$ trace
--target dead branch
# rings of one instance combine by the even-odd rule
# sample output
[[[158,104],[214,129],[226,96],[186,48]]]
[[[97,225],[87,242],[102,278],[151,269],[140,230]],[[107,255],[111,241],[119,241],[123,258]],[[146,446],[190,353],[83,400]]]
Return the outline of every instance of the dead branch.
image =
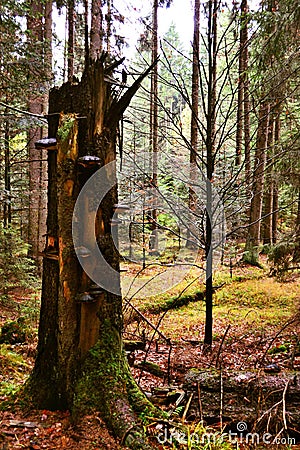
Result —
[[[227,335],[231,327],[231,325],[229,324],[226,329],[224,334],[222,338],[222,340],[219,348],[218,351],[216,359],[215,367],[217,368],[218,366],[219,360],[221,353],[223,345],[225,341]],[[212,359],[210,364],[209,367],[210,368],[212,364],[213,359]]]
[[[142,312],[127,299],[125,297],[124,300],[142,319],[144,321],[153,329],[157,332],[157,334],[161,337],[168,343],[169,343],[169,338],[168,338],[161,332],[156,328],[158,327],[154,325],[150,320],[146,318]]]
[[[184,422],[186,418],[186,416],[188,412],[193,396],[193,393],[190,394],[190,395],[184,411],[182,417],[182,422]]]
[[[285,386],[283,393],[282,401],[283,407],[283,417],[284,429],[287,430],[286,412],[286,394],[289,384],[289,380],[288,380]]]
[[[255,369],[257,366],[257,364],[261,365],[267,353],[274,342],[281,333],[289,326],[295,322],[299,320],[299,316],[297,314],[296,316],[285,323],[282,328],[278,331],[274,337],[270,342],[261,358],[255,362]]]

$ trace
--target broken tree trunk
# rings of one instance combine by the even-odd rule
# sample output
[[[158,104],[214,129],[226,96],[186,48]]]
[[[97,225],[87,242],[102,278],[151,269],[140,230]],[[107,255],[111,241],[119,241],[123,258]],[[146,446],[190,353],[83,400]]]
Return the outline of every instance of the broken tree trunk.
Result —
[[[105,176],[113,186],[99,206],[94,204],[93,197],[84,191],[81,214],[96,218],[94,222],[84,221],[87,226],[79,230],[81,242],[80,248],[74,248],[72,234],[72,223],[75,204],[81,190],[97,170],[116,159],[116,138],[118,122],[144,77],[150,72],[152,66],[124,92],[113,93],[111,83],[104,80],[107,74],[110,80],[113,70],[118,64],[105,67],[106,54],[102,54],[97,61],[90,62],[84,73],[80,83],[69,82],[51,91],[49,101],[49,134],[51,145],[41,143],[48,151],[48,171],[49,179],[48,200],[47,243],[43,254],[44,258],[42,300],[39,333],[38,352],[35,366],[27,387],[39,407],[51,409],[68,408],[79,414],[91,408],[100,410],[110,427],[118,436],[122,436],[125,444],[137,449],[150,448],[143,440],[141,429],[137,427],[134,411],[151,410],[152,406],[138,388],[130,373],[122,341],[122,304],[119,275],[113,280],[114,290],[95,285],[94,280],[86,274],[77,257],[85,259],[91,258],[94,235],[107,264],[118,274],[119,270],[119,256],[111,235],[111,221],[117,201],[117,186],[114,173],[108,170]],[[100,272],[105,269],[98,262],[92,267]],[[83,217],[75,217],[79,222]]]

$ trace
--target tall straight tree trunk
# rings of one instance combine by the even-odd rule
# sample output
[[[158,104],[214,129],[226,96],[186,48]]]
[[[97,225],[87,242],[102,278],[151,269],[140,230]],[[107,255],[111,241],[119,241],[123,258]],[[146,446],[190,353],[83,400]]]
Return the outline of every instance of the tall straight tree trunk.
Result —
[[[111,51],[111,44],[112,24],[112,0],[107,0],[107,6],[106,25],[106,50],[109,54]]]
[[[212,341],[213,319],[212,308],[213,310],[213,242],[212,237],[213,231],[212,224],[213,220],[212,197],[212,188],[211,184],[213,180],[215,151],[216,119],[216,87],[217,65],[217,30],[218,0],[210,0],[208,4],[208,83],[207,102],[206,129],[206,214],[205,237],[206,273],[206,314],[204,344],[208,347],[211,347]]]
[[[91,19],[90,42],[90,56],[94,61],[101,53],[103,45],[102,40],[103,42],[103,26],[102,21],[103,19],[101,5],[101,0],[93,0],[91,10]]]
[[[67,57],[67,65],[68,77],[68,81],[72,81],[74,74],[74,55],[75,37],[74,33],[75,29],[74,17],[75,11],[75,1],[73,0],[68,0],[67,9],[68,7],[68,34]]]
[[[245,261],[258,266],[258,248],[260,241],[261,218],[262,214],[262,205],[264,185],[267,143],[270,108],[269,104],[265,99],[260,106],[255,155],[252,189],[252,196],[250,210],[250,220],[244,257]]]
[[[4,183],[6,195],[3,208],[3,225],[5,229],[10,225],[12,221],[11,198],[11,177],[10,154],[10,130],[9,121],[6,119],[4,129],[4,164],[5,162],[4,171]],[[8,111],[6,108],[6,114]]]
[[[85,67],[88,63],[88,62],[90,55],[90,50],[89,31],[89,7],[88,0],[84,0],[83,5],[84,3],[84,38],[85,58]]]
[[[295,243],[296,243],[294,252],[293,257],[293,261],[299,263],[300,261],[300,186],[298,186],[298,197],[297,214],[295,226]]]
[[[48,112],[48,107],[49,97],[48,92],[53,80],[52,59],[52,12],[53,0],[46,0],[44,7],[43,41],[43,65],[45,77],[45,92],[42,97],[43,105],[42,109],[45,116]],[[45,243],[47,208],[47,186],[48,188],[47,179],[47,153],[45,150],[41,150],[39,155],[40,161],[40,186],[39,209],[39,253],[43,250]],[[43,138],[47,134],[47,130],[43,127],[42,132]],[[39,267],[43,266],[42,265],[39,257]]]
[[[251,141],[250,118],[250,112],[251,108],[250,101],[249,82],[248,75],[245,75],[244,88],[244,145],[245,151],[244,149],[245,171],[245,177],[247,189],[249,192],[251,184]],[[248,66],[248,56],[247,58],[247,68]]]
[[[191,186],[189,189],[189,208],[191,211],[195,210],[196,201],[197,201],[195,192],[193,188],[195,184],[197,176],[196,166],[197,168],[198,142],[198,131],[199,109],[199,53],[200,49],[199,45],[200,41],[200,0],[195,0],[194,7],[194,22],[193,45],[192,81],[191,110],[191,127],[190,150],[190,180]],[[190,239],[190,234],[188,229],[187,236],[187,240],[186,247],[194,247],[194,243]]]
[[[42,188],[44,176],[43,170],[45,166],[42,161],[43,157],[40,151],[35,148],[34,142],[43,137],[43,129],[37,122],[30,127],[28,134],[29,176],[29,212],[28,229],[29,255],[36,260],[39,271],[41,267],[41,260],[38,255],[41,249],[42,241],[41,237],[44,233],[44,229],[41,225],[41,219],[44,218],[41,212],[42,202]],[[44,15],[44,11],[42,3],[32,2],[31,6],[32,10],[31,16],[27,18],[27,27],[30,32],[30,37],[32,45],[34,49],[35,56],[40,71],[44,71],[44,53],[41,44],[45,44],[42,19]],[[31,79],[32,89],[28,102],[28,111],[37,115],[42,115],[44,111],[44,100],[40,90],[41,83],[37,81],[37,72],[33,66],[30,68],[29,79]]]
[[[158,185],[158,101],[157,103],[158,95],[158,68],[156,64],[151,77],[150,109],[150,145],[152,160],[152,184],[154,189],[156,189]],[[152,64],[157,60],[158,54],[158,0],[153,0],[152,13],[152,39],[151,60]],[[156,202],[154,201],[151,214],[152,230],[149,243],[149,249],[152,254],[156,254],[158,250],[157,218],[157,213]]]
[[[274,181],[274,167],[273,160],[274,154],[275,132],[275,118],[274,114],[270,114],[269,124],[268,131],[267,150],[266,163],[265,180],[264,199],[264,203],[263,214],[264,218],[262,224],[262,236],[264,245],[269,245],[273,243],[272,241],[273,233],[272,227],[273,223],[273,203]]]
[[[278,181],[277,177],[276,168],[275,169],[275,173],[273,179],[273,198],[272,202],[273,206],[272,223],[272,244],[276,244],[277,240],[278,230],[278,218],[279,198],[279,194]],[[281,106],[280,102],[278,102],[275,109],[275,128],[274,132],[275,136],[274,135],[275,152],[279,151],[279,147],[281,130]]]
[[[200,0],[195,0],[194,9],[194,22],[193,45],[193,54],[192,77],[192,105],[191,128],[191,141],[190,162],[192,166],[196,166],[197,159],[198,141],[198,131],[199,109],[199,50],[200,28]]]
[[[245,105],[248,93],[244,92],[247,88],[246,83],[247,83],[248,55],[248,7],[247,0],[242,0],[240,8],[241,11],[240,26],[239,60],[238,96],[237,117],[236,148],[236,165],[240,165],[242,160],[243,136],[246,132],[246,128],[245,124],[247,111]],[[245,151],[245,156],[247,155],[247,151]]]
[[[278,182],[276,178],[275,177],[273,184],[273,194],[272,205],[273,209],[272,218],[272,244],[276,244],[277,243],[278,235],[278,219],[279,199],[279,193]]]

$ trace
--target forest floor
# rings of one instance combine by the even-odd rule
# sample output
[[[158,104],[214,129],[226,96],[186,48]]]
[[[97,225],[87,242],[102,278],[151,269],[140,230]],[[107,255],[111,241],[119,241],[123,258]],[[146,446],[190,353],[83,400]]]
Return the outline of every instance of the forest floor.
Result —
[[[288,279],[279,281],[268,276],[268,270],[239,265],[230,275],[228,268],[216,275],[216,282],[220,287],[215,292],[214,309],[213,345],[210,353],[203,351],[205,307],[201,282],[194,284],[184,293],[185,305],[176,303],[181,287],[171,293],[158,297],[132,301],[141,314],[131,314],[129,305],[125,309],[125,339],[142,341],[146,339],[146,349],[132,351],[129,356],[133,374],[143,390],[149,395],[158,387],[174,386],[180,390],[187,373],[192,369],[213,369],[228,371],[262,370],[273,363],[282,371],[300,370],[300,274],[291,274]],[[68,412],[29,411],[17,405],[0,412],[0,449],[87,449],[118,449],[123,448],[118,440],[111,437],[100,417],[96,414],[87,416],[77,424],[73,424]],[[25,343],[0,344],[0,402],[9,399],[26,380],[32,368],[36,351],[38,316],[38,294],[19,292],[0,305],[0,326],[9,320],[14,321],[23,316],[27,334]],[[232,446],[219,443],[208,448],[249,448],[243,444]],[[158,443],[157,448],[176,448],[171,446],[167,447]],[[273,448],[269,445],[261,448]],[[166,409],[175,406],[170,404]]]

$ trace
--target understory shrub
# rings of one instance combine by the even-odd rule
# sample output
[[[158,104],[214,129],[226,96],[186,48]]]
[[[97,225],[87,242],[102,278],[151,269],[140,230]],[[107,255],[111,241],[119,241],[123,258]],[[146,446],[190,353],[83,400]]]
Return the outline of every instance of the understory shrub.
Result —
[[[27,288],[33,286],[31,285],[37,280],[34,274],[35,270],[35,264],[31,259],[27,257],[28,246],[21,238],[18,231],[11,226],[5,228],[0,224],[0,277],[1,281],[0,290],[0,299],[7,298],[10,293],[15,289],[19,287]]]

